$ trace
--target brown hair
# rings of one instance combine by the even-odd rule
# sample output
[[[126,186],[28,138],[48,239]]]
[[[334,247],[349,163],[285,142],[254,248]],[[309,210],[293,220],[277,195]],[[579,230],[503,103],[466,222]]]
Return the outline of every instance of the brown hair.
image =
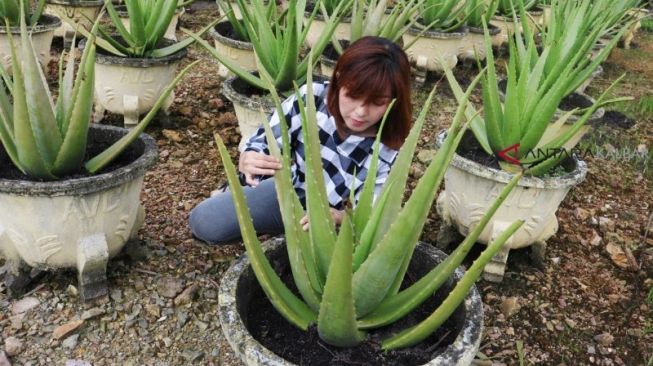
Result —
[[[387,146],[396,150],[401,147],[410,130],[412,119],[411,92],[410,83],[410,64],[404,51],[396,44],[384,38],[368,36],[359,39],[346,48],[338,60],[331,79],[327,99],[327,105],[330,112],[335,118],[337,128],[340,132],[346,127],[339,108],[339,90],[344,87],[353,98],[364,99],[366,103],[370,103],[379,98],[387,97],[384,93],[389,89],[391,98],[397,98],[381,133],[381,141]]]

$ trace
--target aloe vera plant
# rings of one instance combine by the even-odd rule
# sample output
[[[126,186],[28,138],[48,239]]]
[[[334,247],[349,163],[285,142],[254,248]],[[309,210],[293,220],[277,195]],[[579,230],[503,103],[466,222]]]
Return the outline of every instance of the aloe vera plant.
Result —
[[[45,0],[38,0],[35,4],[33,12],[30,6],[30,1],[12,0],[2,0],[0,3],[0,19],[3,19],[10,26],[19,26],[22,13],[28,26],[31,26],[36,24],[40,18],[44,8]]]
[[[63,54],[60,62],[59,83],[59,96],[55,105],[52,101],[47,81],[38,63],[24,17],[21,21],[21,46],[19,50],[12,46],[12,60],[13,82],[0,65],[7,90],[0,88],[0,140],[11,161],[22,172],[33,179],[52,180],[77,172],[84,168],[91,173],[98,172],[114,159],[130,144],[134,141],[152,119],[183,74],[190,68],[192,64],[180,73],[159,99],[155,106],[139,124],[126,135],[102,152],[84,163],[93,97],[94,75],[96,48],[93,41],[99,24],[97,20],[89,36],[89,42],[82,55],[76,78],[74,74],[74,57],[69,57],[63,72]],[[17,57],[20,52],[20,64]]]
[[[497,12],[500,0],[466,0],[464,12],[467,20],[466,24],[472,27],[481,28],[484,20],[486,24],[489,24],[491,19]]]
[[[352,5],[350,35],[348,40],[352,43],[365,36],[376,36],[388,39],[396,43],[400,41],[404,33],[410,28],[415,25],[418,20],[416,16],[425,0],[404,0],[396,2],[388,14],[385,9],[388,9],[388,0],[354,0]],[[340,44],[337,40],[333,40],[332,44],[338,53],[341,54],[343,50]],[[403,45],[404,50],[408,48],[418,39],[416,37],[411,43]],[[328,20],[327,9],[323,9],[323,16]]]
[[[252,0],[248,7],[243,0],[236,0],[244,19],[250,20],[243,22],[255,52],[260,73],[268,73],[272,77],[275,87],[281,91],[288,91],[292,90],[293,83],[301,84],[305,83],[309,62],[308,56],[302,59],[302,49],[311,21],[315,14],[315,10],[308,22],[304,23],[304,14],[306,7],[306,0],[290,0],[287,10],[280,16],[275,18],[270,22],[268,14],[269,9],[264,4],[262,0]],[[267,90],[267,85],[262,78],[254,75],[249,70],[245,70],[206,42],[197,34],[184,30],[188,34],[207,50],[221,63],[244,81],[260,89]],[[351,0],[347,0],[339,3],[334,13],[317,42],[313,47],[313,52],[320,55],[330,40],[338,23],[346,11],[351,5]],[[316,63],[317,59],[311,62]]]
[[[233,30],[239,40],[247,42],[250,42],[250,38],[244,22],[248,22],[251,24],[256,24],[256,19],[251,18],[252,13],[248,12],[243,14],[239,7],[240,5],[236,3],[236,8],[234,7],[233,2],[216,0],[218,5],[227,18],[232,27]],[[273,22],[275,17],[278,16],[276,2],[274,1],[269,1],[263,6],[266,8],[265,17],[269,22]],[[237,19],[235,9],[239,10],[241,16],[246,17],[243,19]]]
[[[304,330],[311,324],[317,324],[318,335],[327,343],[343,347],[354,346],[364,340],[366,331],[394,322],[412,311],[446,281],[468,252],[493,214],[517,182],[519,174],[500,194],[496,202],[466,239],[446,260],[406,290],[399,290],[418,239],[444,173],[464,130],[463,117],[466,101],[462,102],[450,127],[448,137],[403,207],[402,194],[407,182],[409,169],[421,129],[428,114],[428,107],[422,110],[400,152],[381,194],[374,201],[374,189],[381,134],[376,137],[372,163],[356,207],[347,211],[338,232],[330,213],[322,173],[314,98],[312,92],[312,80],[309,72],[306,100],[298,96],[298,107],[302,116],[302,132],[306,145],[305,158],[307,170],[306,205],[309,222],[309,232],[304,231],[300,223],[304,210],[292,185],[290,167],[290,146],[287,126],[281,122],[281,147],[274,143],[269,146],[271,154],[279,158],[283,167],[274,176],[285,232],[288,254],[294,280],[301,298],[292,293],[281,281],[265,257],[253,227],[235,168],[219,135],[215,137],[233,195],[242,237],[256,277],[275,308],[291,323]],[[417,344],[442,324],[463,300],[485,265],[523,221],[517,221],[496,239],[472,265],[441,306],[419,324],[383,341],[382,348],[387,350]],[[264,74],[277,107],[277,113],[282,113],[280,99],[268,76]],[[268,141],[276,141],[269,126],[265,124]],[[476,78],[462,99],[467,98],[480,78]],[[424,105],[429,106],[435,94],[434,88]],[[387,111],[380,128],[388,115]]]
[[[417,24],[423,28],[430,29],[437,29],[446,32],[457,29],[464,24],[466,20],[465,7],[465,2],[468,0],[428,0],[423,3],[420,12],[421,21]]]
[[[617,79],[579,119],[570,126],[564,124],[576,110],[569,111],[552,123],[553,118],[560,103],[569,89],[582,76],[578,60],[588,57],[582,53],[573,55],[564,62],[557,62],[562,53],[556,46],[549,47],[545,41],[541,55],[538,51],[531,33],[525,43],[518,29],[509,43],[509,58],[507,66],[507,84],[503,104],[500,99],[497,73],[495,68],[491,42],[486,25],[484,24],[488,69],[482,80],[484,119],[479,115],[472,105],[468,105],[466,113],[470,121],[470,127],[480,145],[488,155],[502,157],[499,163],[504,170],[513,171],[528,167],[531,174],[536,175],[545,174],[567,156],[566,154],[543,154],[535,152],[559,151],[563,149],[570,151],[578,142],[587,129],[585,124],[598,107],[606,103],[628,99],[618,98],[606,101],[606,97],[611,89],[621,78]],[[464,98],[461,88],[450,71],[445,71],[447,79],[459,101]],[[570,27],[582,19],[573,18]],[[546,66],[549,62],[554,66],[547,72]],[[525,33],[530,32],[525,28]]]
[[[508,17],[512,17],[517,12],[520,7],[523,7],[525,11],[531,9],[539,4],[539,0],[498,0],[498,12],[503,15]]]

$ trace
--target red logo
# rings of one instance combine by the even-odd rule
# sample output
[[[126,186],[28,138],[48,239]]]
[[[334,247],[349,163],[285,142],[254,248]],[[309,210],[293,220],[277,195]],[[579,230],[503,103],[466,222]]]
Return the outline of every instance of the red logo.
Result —
[[[498,152],[497,154],[499,158],[509,163],[516,165],[520,165],[520,161],[517,159],[513,157],[508,155],[509,152],[513,152],[515,153],[511,155],[517,156],[519,147],[519,143],[517,143],[505,149]]]

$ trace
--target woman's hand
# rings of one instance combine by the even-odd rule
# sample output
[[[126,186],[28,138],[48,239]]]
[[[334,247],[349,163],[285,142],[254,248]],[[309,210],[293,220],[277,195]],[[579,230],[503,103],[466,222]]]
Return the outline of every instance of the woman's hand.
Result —
[[[243,173],[247,184],[251,186],[255,187],[259,184],[259,180],[254,177],[258,175],[274,175],[277,170],[281,169],[282,166],[280,161],[276,158],[265,154],[253,151],[248,151],[241,153],[239,160],[239,171]]]
[[[339,210],[332,208],[330,208],[330,212],[333,219],[336,225],[340,225],[344,217],[344,210]],[[307,217],[306,215],[300,220],[300,224],[302,225],[304,231],[308,231],[309,227],[308,215]]]

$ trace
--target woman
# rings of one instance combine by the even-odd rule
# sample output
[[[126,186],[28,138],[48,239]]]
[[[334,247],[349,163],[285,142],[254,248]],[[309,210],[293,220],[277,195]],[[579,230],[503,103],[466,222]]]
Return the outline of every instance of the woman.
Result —
[[[350,189],[354,188],[354,195],[357,200],[371,162],[373,143],[383,116],[391,101],[397,99],[381,132],[381,149],[375,189],[378,195],[400,148],[409,132],[411,123],[410,68],[407,56],[399,46],[386,39],[378,37],[364,37],[350,45],[339,58],[330,82],[314,82],[312,86],[315,98],[324,177],[333,218],[338,225],[342,221],[344,205],[350,196]],[[248,141],[240,156],[238,168],[241,174],[241,182],[245,183],[244,191],[255,228],[258,233],[278,234],[284,231],[273,179],[267,179],[282,167],[280,161],[270,155],[264,130],[262,126]],[[230,191],[225,191],[202,202],[191,211],[189,221],[194,237],[210,244],[224,243],[240,237],[240,231]],[[303,204],[305,193],[305,180],[304,143],[301,134],[301,119],[295,95],[282,103],[285,120],[289,127],[293,163],[291,168],[293,184]],[[274,112],[269,123],[281,147],[281,136],[278,113]],[[300,93],[305,100],[307,85],[300,88]],[[305,216],[301,221],[306,230],[309,225]]]

